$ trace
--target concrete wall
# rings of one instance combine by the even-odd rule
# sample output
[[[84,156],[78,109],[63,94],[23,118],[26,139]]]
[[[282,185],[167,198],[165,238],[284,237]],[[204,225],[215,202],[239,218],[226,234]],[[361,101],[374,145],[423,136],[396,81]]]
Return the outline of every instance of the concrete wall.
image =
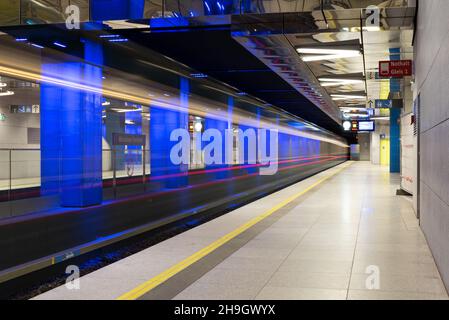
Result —
[[[444,0],[419,1],[419,8],[417,32],[415,45],[416,89],[421,96],[420,111],[420,146],[421,150],[420,167],[420,206],[421,226],[432,251],[446,287],[449,288],[449,120],[449,101],[448,97],[449,87],[449,15],[449,1]]]

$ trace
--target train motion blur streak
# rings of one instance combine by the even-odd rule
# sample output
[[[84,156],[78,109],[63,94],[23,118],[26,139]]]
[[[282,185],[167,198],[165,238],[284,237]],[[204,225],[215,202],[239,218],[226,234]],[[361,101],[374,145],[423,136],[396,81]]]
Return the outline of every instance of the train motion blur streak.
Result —
[[[18,214],[0,220],[0,271],[51,257],[50,261],[61,261],[54,256],[72,256],[93,250],[122,239],[163,226],[194,221],[201,215],[213,216],[223,213],[346,161],[348,153],[346,141],[337,135],[265,102],[211,78],[198,79],[190,75],[197,71],[148,50],[141,54],[150,61],[155,55],[158,66],[130,59],[129,63],[146,75],[131,73],[98,63],[94,65],[80,57],[67,57],[60,52],[51,54],[49,48],[28,50],[27,45],[11,39],[0,42],[0,73],[10,78],[10,83],[23,81],[40,104],[39,124],[41,143],[36,147],[39,170],[27,169],[25,179],[36,178],[31,186],[0,191],[0,201],[8,200],[11,208],[17,204]],[[209,129],[229,134],[231,143],[223,148],[224,144],[217,142],[217,149],[233,152],[223,152],[218,162],[191,162],[176,164],[170,161],[170,149],[177,141],[170,141],[170,133],[174,130],[182,130],[188,141],[188,153],[204,152],[204,142],[216,142],[201,140],[195,135]],[[145,140],[141,145],[115,144],[114,134],[141,136]],[[269,162],[275,164],[277,169],[270,175],[260,175],[259,169],[267,167],[262,150],[277,156]],[[256,134],[263,130],[276,131],[276,145]],[[79,44],[81,52],[97,49],[98,44],[87,41]],[[117,48],[106,42],[101,55],[111,55]],[[239,139],[239,132],[253,131],[252,139],[256,147],[251,146],[249,137]],[[30,203],[43,205],[24,214],[20,206],[25,207]],[[72,199],[73,194],[78,194],[74,202],[57,201],[64,197]],[[84,129],[84,122],[89,123],[94,134]],[[95,192],[95,199],[85,202]],[[85,78],[77,79],[76,74],[82,74]],[[60,70],[74,71],[64,73]]]

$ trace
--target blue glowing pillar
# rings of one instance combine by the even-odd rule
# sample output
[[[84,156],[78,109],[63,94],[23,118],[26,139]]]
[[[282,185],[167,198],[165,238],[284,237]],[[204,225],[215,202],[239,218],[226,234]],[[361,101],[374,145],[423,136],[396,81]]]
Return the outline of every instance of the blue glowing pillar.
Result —
[[[226,162],[226,129],[228,129],[228,122],[226,121],[214,119],[206,118],[205,121],[205,130],[212,129],[218,130],[220,134],[221,140],[219,146],[220,150],[216,150],[217,152],[221,152],[221,157],[216,156],[214,153],[211,154],[212,158],[218,160],[218,163],[214,163],[206,164],[206,170],[215,169],[223,169],[229,166]],[[217,171],[209,176],[219,179],[223,179],[228,177],[228,171]],[[203,146],[214,142],[212,137],[209,141],[203,142]],[[215,145],[218,146],[218,144]]]
[[[298,136],[292,136],[292,150],[291,155],[292,153],[292,158],[298,158],[300,155],[300,137]]]
[[[172,149],[180,140],[176,141],[170,141],[170,136],[173,131],[177,129],[183,129],[188,130],[188,106],[189,84],[188,79],[180,77],[180,102],[185,111],[178,111],[162,108],[155,106],[151,106],[150,111],[151,116],[150,127],[150,143],[151,175],[155,177],[165,177],[161,182],[168,188],[180,188],[188,185],[188,163],[175,164],[170,158],[170,153]]]
[[[288,134],[284,133],[279,133],[279,159],[282,160],[286,160],[290,158],[290,138]]]
[[[255,166],[257,161],[257,132],[258,134],[257,128],[252,127],[239,124],[239,130],[240,134],[244,133],[248,134],[246,136],[242,136],[239,140],[238,149],[239,147],[239,153],[243,151],[243,160],[239,165],[247,165],[251,167],[245,169],[248,174],[252,174],[256,173],[259,169]],[[238,156],[240,162],[240,156]],[[252,163],[255,161],[256,163]]]
[[[61,81],[65,81],[67,85],[59,85],[48,83],[42,83],[41,88],[41,191],[42,195],[59,194],[61,206],[68,207],[85,207],[102,203],[102,111],[101,98],[99,94],[79,89],[77,85],[82,84],[94,88],[102,88],[102,70],[90,64],[81,62],[65,62],[57,63],[51,62],[42,64],[42,75],[50,77],[58,77]],[[101,47],[89,42],[85,42],[85,59],[89,62],[101,62]]]
[[[399,120],[400,122],[401,109],[397,108],[391,108],[390,111],[390,173],[400,173],[400,129]]]
[[[90,6],[91,20],[96,21],[113,20],[136,19],[140,19],[144,18],[144,0],[90,0]]]
[[[390,111],[390,173],[400,173],[400,122],[401,109],[396,108],[392,108]],[[390,95],[394,97],[394,93],[400,93],[401,88],[399,79],[390,79]],[[401,57],[400,52],[400,48],[394,48],[390,50],[390,60],[400,60]]]
[[[131,112],[125,112],[125,133],[133,135],[142,135],[142,113],[139,111],[133,111]],[[132,167],[136,166],[135,167],[136,169],[142,165],[142,153],[141,155],[142,146],[130,145],[127,147],[127,151],[125,155],[125,162]],[[139,109],[141,109],[141,106],[135,106]]]

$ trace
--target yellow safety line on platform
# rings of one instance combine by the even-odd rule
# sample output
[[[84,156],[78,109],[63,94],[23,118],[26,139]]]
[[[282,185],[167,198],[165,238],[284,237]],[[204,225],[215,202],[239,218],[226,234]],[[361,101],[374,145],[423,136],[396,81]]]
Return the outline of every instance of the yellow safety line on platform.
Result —
[[[201,259],[231,240],[244,232],[259,222],[263,220],[317,186],[347,168],[352,162],[349,163],[335,172],[321,179],[302,191],[288,198],[270,209],[264,213],[256,217],[202,249],[164,271],[156,276],[117,298],[117,300],[135,300],[147,293],[159,285],[163,283],[175,275]]]

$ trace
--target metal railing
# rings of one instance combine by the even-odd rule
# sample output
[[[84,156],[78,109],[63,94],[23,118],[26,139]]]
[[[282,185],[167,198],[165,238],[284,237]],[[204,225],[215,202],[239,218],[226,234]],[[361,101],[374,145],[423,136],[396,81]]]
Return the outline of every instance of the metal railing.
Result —
[[[59,207],[59,198],[62,176],[58,176],[41,178],[41,149],[0,148],[0,219],[15,216],[53,209]],[[146,192],[150,174],[149,149],[126,147],[116,147],[114,149],[102,149],[102,165],[103,197],[110,200]],[[55,182],[55,188],[50,190],[47,184],[42,190],[42,181],[50,181]]]
[[[41,187],[41,149],[22,149],[18,148],[12,149],[4,148],[0,148],[0,201],[9,201],[14,200],[13,193],[19,190],[37,188]],[[149,149],[135,148],[130,147],[126,148],[121,148],[117,147],[112,149],[102,149],[102,180],[111,180],[115,195],[119,179],[124,180],[128,179],[125,184],[142,184],[145,192],[148,174],[150,173],[149,155]],[[52,177],[53,180],[59,181],[61,177]]]

